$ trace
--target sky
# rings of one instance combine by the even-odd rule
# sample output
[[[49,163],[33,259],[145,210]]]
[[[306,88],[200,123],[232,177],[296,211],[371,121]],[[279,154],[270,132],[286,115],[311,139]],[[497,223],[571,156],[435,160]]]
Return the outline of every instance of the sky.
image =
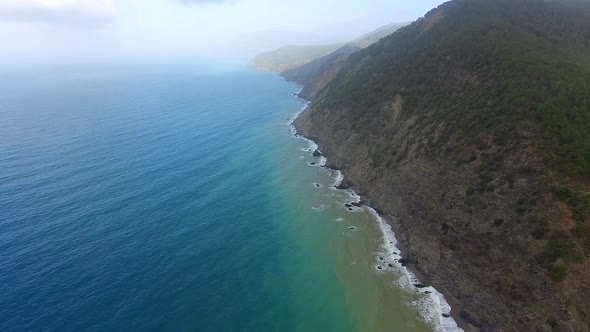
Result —
[[[99,58],[125,57],[129,58],[146,57],[189,57],[193,56],[214,57],[247,58],[261,51],[273,49],[286,44],[322,44],[348,41],[386,24],[397,22],[413,21],[444,1],[441,0],[250,0],[0,0],[0,58],[67,58],[84,57]]]

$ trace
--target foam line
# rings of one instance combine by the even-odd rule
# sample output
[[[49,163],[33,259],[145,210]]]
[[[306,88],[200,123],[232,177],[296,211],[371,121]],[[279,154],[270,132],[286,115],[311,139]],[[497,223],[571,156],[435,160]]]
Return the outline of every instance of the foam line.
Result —
[[[450,316],[451,308],[444,296],[433,287],[428,287],[419,289],[414,286],[418,281],[417,277],[408,269],[400,264],[399,261],[402,257],[401,252],[396,246],[398,242],[390,225],[371,207],[365,206],[363,207],[371,214],[378,223],[383,236],[383,241],[381,246],[383,251],[382,255],[388,258],[387,261],[392,263],[404,275],[397,282],[398,286],[403,289],[428,295],[412,304],[418,308],[423,319],[433,327],[436,332],[457,332],[464,331],[457,324],[455,320]],[[315,151],[318,147],[317,143],[305,137],[298,135],[293,123],[296,118],[307,109],[310,103],[306,101],[302,108],[289,121],[290,129],[294,136],[309,142],[309,147],[306,151],[311,152]],[[346,189],[347,193],[349,194],[352,201],[357,203],[361,201],[361,197],[352,189]],[[340,185],[344,179],[342,171],[336,170],[336,178],[334,184],[336,186]],[[327,159],[323,156],[319,165],[325,166]]]

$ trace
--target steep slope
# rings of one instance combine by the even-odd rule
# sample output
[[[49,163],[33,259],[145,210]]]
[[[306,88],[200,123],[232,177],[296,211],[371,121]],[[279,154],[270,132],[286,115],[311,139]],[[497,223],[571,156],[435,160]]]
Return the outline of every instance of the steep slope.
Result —
[[[397,22],[395,23],[388,24],[366,34],[358,38],[350,43],[348,44],[356,46],[362,49],[367,47],[379,41],[379,40],[392,34],[401,28],[408,25],[413,22]]]
[[[345,169],[348,182],[369,198],[370,203],[380,209],[397,231],[407,256],[431,283],[446,294],[457,310],[457,316],[484,331],[590,331],[590,259],[590,70],[590,8],[586,1],[502,0],[454,0],[428,13],[424,18],[371,46],[352,55],[340,65],[341,69],[324,89],[313,94],[312,107],[296,120],[295,125],[303,134],[316,140],[334,167]]]
[[[281,73],[286,70],[298,67],[323,56],[330,54],[336,50],[343,46],[343,44],[332,44],[330,45],[294,45],[284,46],[276,50],[265,52],[258,55],[250,61],[250,66],[259,70]]]
[[[308,84],[315,78],[322,75],[317,75],[324,66],[333,68],[335,64],[345,58],[344,56],[352,54],[375,43],[384,37],[388,36],[409,23],[393,23],[379,28],[369,33],[364,35],[349,43],[341,47],[329,54],[318,58],[306,64],[290,69],[284,71],[280,74],[288,80],[302,84]]]
[[[332,53],[318,58],[303,65],[286,70],[281,73],[282,76],[289,81],[296,82],[302,84],[308,84],[316,75],[325,64],[330,62],[337,58],[352,54],[362,49],[363,48],[353,44],[346,44]]]

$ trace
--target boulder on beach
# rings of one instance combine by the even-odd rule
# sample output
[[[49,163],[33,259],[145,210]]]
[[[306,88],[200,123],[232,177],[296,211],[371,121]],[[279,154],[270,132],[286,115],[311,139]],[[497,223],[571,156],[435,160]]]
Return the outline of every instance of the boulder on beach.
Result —
[[[401,265],[405,267],[407,264],[411,264],[413,263],[410,259],[404,258],[399,259],[398,261]]]

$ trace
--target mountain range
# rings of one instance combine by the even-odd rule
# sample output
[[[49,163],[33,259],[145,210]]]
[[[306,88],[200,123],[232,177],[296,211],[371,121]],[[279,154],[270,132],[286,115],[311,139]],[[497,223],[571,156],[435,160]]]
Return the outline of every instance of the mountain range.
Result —
[[[344,170],[346,178],[344,185],[353,187],[388,220],[398,235],[408,262],[430,284],[443,292],[453,307],[453,314],[466,330],[501,331],[590,331],[590,325],[590,194],[590,5],[587,1],[565,0],[452,0],[434,9],[418,20],[400,29],[395,24],[385,37],[367,46],[347,44],[303,64],[280,71],[284,77],[304,85],[301,96],[311,101],[310,106],[294,123],[300,133],[316,141],[329,160],[330,167]]]
[[[250,66],[260,70],[280,73],[289,80],[304,83],[306,79],[311,79],[314,73],[324,64],[331,61],[341,55],[349,55],[358,51],[376,42],[380,39],[392,33],[407,23],[393,23],[381,27],[350,42],[342,44],[318,45],[292,45],[284,46],[272,51],[264,52],[259,54],[250,61]]]

